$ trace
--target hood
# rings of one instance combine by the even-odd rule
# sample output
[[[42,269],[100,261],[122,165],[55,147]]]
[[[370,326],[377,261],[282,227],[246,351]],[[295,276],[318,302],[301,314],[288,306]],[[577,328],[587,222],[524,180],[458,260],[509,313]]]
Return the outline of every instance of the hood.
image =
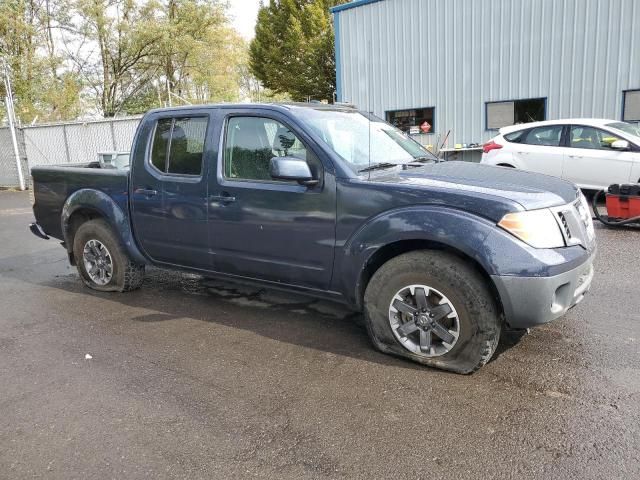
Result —
[[[452,161],[425,165],[420,167],[410,167],[405,170],[400,169],[379,171],[371,176],[370,181],[396,184],[408,187],[454,191],[462,195],[468,192],[469,196],[495,197],[519,204],[524,210],[530,210],[564,205],[577,200],[578,188],[570,182],[555,177],[504,167],[497,167],[468,162]]]

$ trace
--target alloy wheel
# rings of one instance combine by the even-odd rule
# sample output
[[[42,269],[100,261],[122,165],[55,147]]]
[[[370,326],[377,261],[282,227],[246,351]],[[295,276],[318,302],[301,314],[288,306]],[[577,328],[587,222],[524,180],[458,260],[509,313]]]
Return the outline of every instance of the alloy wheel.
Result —
[[[410,285],[399,290],[392,298],[389,309],[389,322],[395,336],[406,349],[416,354],[428,357],[435,357],[443,355],[451,351],[457,342],[460,332],[460,323],[458,315],[451,301],[441,292],[431,287],[424,285]]]

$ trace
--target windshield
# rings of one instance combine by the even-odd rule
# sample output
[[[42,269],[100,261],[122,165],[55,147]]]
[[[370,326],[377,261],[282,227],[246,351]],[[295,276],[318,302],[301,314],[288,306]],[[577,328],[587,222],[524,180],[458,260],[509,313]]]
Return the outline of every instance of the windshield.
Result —
[[[626,122],[616,122],[607,124],[607,127],[621,131],[627,134],[633,135],[640,138],[640,124],[634,124]]]
[[[302,121],[318,134],[331,149],[343,159],[354,172],[358,173],[371,166],[387,164],[391,166],[409,163],[426,157],[432,160],[437,160],[431,152],[399,130],[374,116],[368,116],[356,111],[338,111],[305,109],[304,114],[300,116]]]

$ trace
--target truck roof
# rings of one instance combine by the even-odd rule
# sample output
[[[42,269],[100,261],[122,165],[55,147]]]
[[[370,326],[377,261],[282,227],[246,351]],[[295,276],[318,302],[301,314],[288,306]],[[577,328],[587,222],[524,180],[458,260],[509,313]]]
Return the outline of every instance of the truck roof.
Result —
[[[209,104],[189,105],[152,109],[147,113],[181,110],[207,110],[221,108],[254,109],[262,109],[260,108],[271,109],[276,108],[285,110],[306,109],[337,111],[357,111],[357,108],[353,105],[343,103],[331,104],[299,102],[274,102],[272,103],[227,103]]]

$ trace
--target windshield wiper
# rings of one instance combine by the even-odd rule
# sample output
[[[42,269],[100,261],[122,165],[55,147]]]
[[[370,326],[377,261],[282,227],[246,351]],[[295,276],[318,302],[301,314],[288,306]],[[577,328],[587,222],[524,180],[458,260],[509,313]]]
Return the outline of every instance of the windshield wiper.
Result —
[[[425,161],[430,161],[439,162],[442,160],[433,154],[429,154],[431,155],[424,155],[416,157],[414,161],[420,162]]]
[[[398,166],[398,164],[386,162],[381,162],[369,166],[359,170],[358,169],[358,173],[361,173],[374,170],[388,168]]]

